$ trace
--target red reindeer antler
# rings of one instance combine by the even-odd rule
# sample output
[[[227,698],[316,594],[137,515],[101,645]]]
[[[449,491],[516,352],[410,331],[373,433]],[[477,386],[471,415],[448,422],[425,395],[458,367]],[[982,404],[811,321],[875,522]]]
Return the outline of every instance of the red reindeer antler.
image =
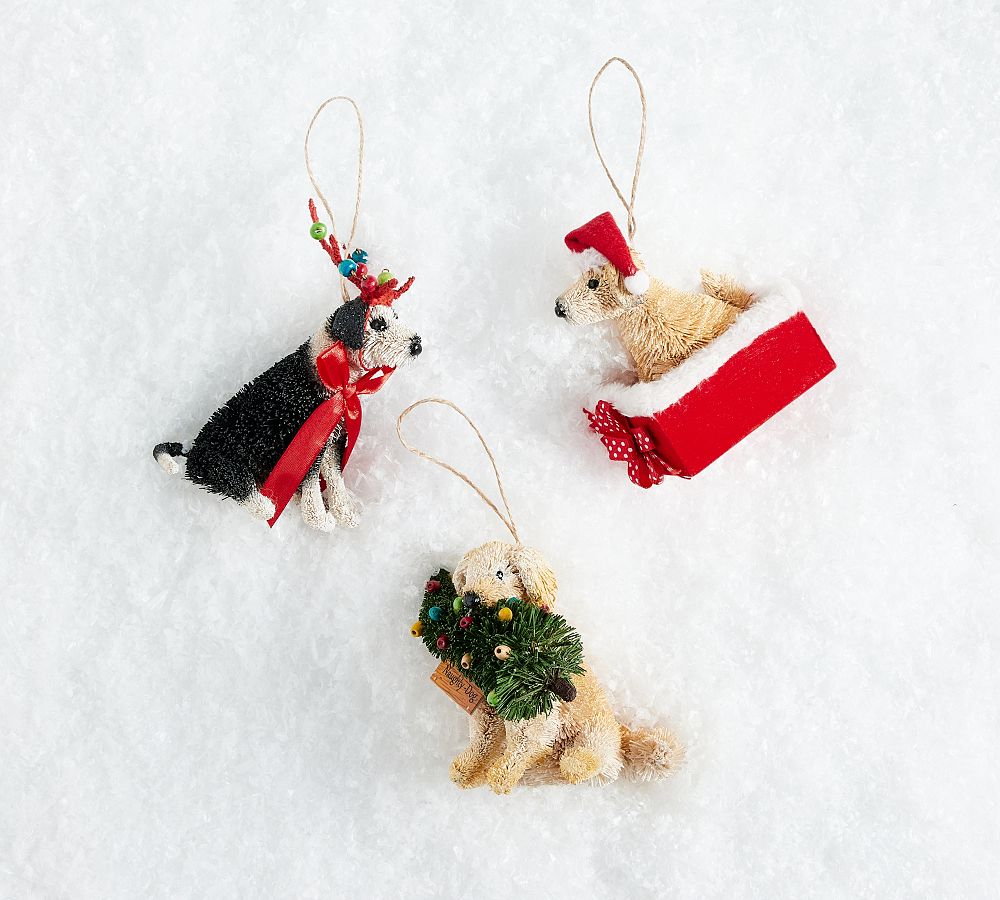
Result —
[[[329,233],[335,239],[331,242],[326,235],[326,229],[323,225],[323,234],[319,239],[320,244],[330,257],[335,266],[342,262],[342,257],[335,236]],[[311,198],[309,201],[309,210],[312,222],[315,224],[320,224],[315,203]]]
[[[343,276],[358,288],[365,303],[369,305],[379,304],[389,306],[411,287],[415,277],[410,276],[400,288],[395,278],[391,278],[382,284],[378,284],[375,278],[367,274],[366,266],[363,277],[356,267],[349,276]],[[335,266],[339,267],[343,260],[338,241],[331,231],[328,235],[323,225],[321,234],[312,234],[317,238]],[[320,224],[315,203],[311,198],[309,204],[310,217],[314,225]]]
[[[370,292],[368,302],[389,306],[404,293],[410,288],[414,281],[414,277],[410,276],[406,282],[400,287],[398,282],[395,278],[391,278]]]

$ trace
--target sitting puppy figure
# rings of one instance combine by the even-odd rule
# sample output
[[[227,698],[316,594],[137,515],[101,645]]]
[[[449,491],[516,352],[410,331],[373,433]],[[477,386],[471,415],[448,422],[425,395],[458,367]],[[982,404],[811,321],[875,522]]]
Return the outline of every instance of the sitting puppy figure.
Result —
[[[337,392],[357,405],[357,394],[373,392],[390,373],[422,353],[421,337],[401,322],[391,304],[412,285],[412,277],[401,286],[386,272],[379,280],[367,275],[366,253],[357,249],[349,260],[342,260],[337,242],[326,240],[324,227],[321,243],[343,275],[360,289],[361,295],[343,303],[311,338],[245,386],[210,417],[186,452],[177,441],[155,445],[152,456],[170,475],[180,471],[175,458],[186,455],[186,477],[206,489],[237,501],[255,518],[272,521],[276,518],[275,500],[261,489],[311,415]],[[345,486],[342,471],[353,448],[344,414],[312,459],[304,478],[296,477],[292,487],[300,500],[303,521],[320,531],[332,531],[338,524],[353,528],[359,521],[358,503]],[[332,352],[338,354],[342,383],[332,384],[322,376],[328,370],[317,361]],[[361,409],[355,406],[351,424],[357,427]],[[315,205],[309,204],[315,222]]]
[[[518,721],[503,719],[491,703],[504,710],[503,698],[483,701],[470,716],[470,746],[451,763],[451,780],[466,789],[487,783],[496,794],[507,794],[519,783],[607,783],[623,774],[639,781],[668,776],[678,767],[684,756],[676,737],[662,728],[631,730],[618,721],[598,680],[582,663],[582,646],[577,674],[554,678],[545,684],[551,695],[548,712]],[[531,604],[547,612],[555,606],[557,585],[555,576],[537,551],[493,540],[467,553],[453,574],[454,589],[465,609],[506,621],[525,614],[525,604]],[[438,616],[414,625],[414,633],[427,635],[426,643],[430,648],[436,632],[446,627],[446,617],[441,615],[441,606],[448,610],[447,601],[438,607]],[[520,649],[499,645],[495,652],[501,668],[506,657]],[[460,626],[471,630],[478,627],[474,617],[471,625]],[[504,607],[513,609],[512,616],[503,616]],[[528,648],[544,654],[543,648]]]
[[[589,324],[611,319],[616,321],[623,346],[635,363],[639,382],[654,381],[727,330],[754,299],[753,294],[727,277],[702,271],[702,293],[681,292],[647,276],[639,256],[629,248],[611,214],[606,212],[566,236],[565,243],[578,257],[584,272],[556,301],[555,314],[573,324]]]

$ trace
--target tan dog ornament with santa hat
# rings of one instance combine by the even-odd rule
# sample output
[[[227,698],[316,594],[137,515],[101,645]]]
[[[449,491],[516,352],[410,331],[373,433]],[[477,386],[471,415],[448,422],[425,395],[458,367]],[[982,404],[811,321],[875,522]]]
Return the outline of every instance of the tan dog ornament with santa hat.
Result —
[[[727,276],[718,276],[703,270],[701,276],[703,294],[676,290],[647,275],[640,255],[629,247],[610,212],[605,212],[566,235],[565,242],[581,265],[583,273],[555,302],[555,314],[574,324],[589,324],[610,319],[616,320],[622,344],[635,363],[638,380],[642,382],[654,381],[727,330],[753,300],[753,294]]]

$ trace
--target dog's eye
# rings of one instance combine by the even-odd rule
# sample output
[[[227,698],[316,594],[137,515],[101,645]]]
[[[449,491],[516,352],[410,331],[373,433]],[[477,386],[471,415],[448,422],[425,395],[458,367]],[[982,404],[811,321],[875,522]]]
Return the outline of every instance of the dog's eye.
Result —
[[[370,321],[370,325],[371,329],[378,332],[384,331],[387,327],[386,321],[382,318],[376,318]]]
[[[597,289],[600,283],[598,279],[594,278],[589,280],[587,285],[589,289],[593,290]]]
[[[501,581],[503,580],[504,574],[503,570],[498,570],[496,573],[496,578]]]

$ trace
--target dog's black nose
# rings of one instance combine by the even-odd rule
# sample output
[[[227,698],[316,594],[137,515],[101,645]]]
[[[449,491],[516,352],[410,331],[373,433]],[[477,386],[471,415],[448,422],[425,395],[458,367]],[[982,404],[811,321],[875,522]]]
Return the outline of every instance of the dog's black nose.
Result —
[[[471,609],[480,604],[482,599],[474,592],[466,592],[463,597],[463,604],[466,609]]]
[[[409,349],[411,356],[418,356],[422,351],[422,347],[421,338],[418,336],[414,336],[411,340],[409,347]]]
[[[556,301],[555,306],[555,312],[556,316],[561,318],[565,318],[567,314],[567,309],[561,299]]]

